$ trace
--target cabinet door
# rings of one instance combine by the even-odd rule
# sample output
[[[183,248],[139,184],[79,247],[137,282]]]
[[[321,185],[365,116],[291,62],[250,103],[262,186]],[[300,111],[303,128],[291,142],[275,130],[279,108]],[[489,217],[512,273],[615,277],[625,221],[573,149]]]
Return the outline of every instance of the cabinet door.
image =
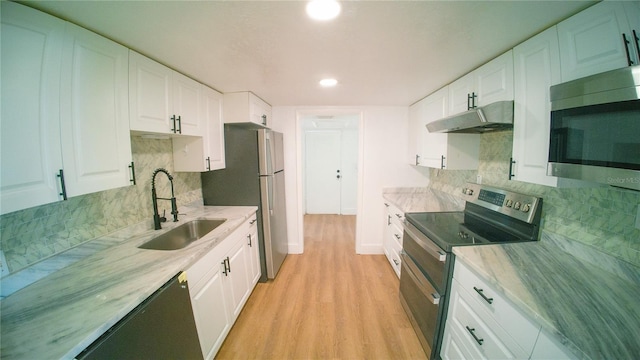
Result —
[[[560,56],[563,82],[614,69],[628,66],[627,54],[623,40],[623,34],[632,42],[632,36],[622,2],[614,1],[603,1],[573,16],[557,25],[560,49]],[[629,50],[633,51],[633,44],[629,44]]]
[[[206,164],[208,170],[213,170],[225,168],[225,154],[224,131],[224,125],[222,116],[223,108],[223,96],[221,93],[202,85],[201,92],[202,97],[201,106],[201,118],[207,130],[204,139],[205,142]]]
[[[3,1],[1,5],[2,23],[1,28],[1,118],[0,205],[2,214],[60,200],[60,189],[56,175],[62,167],[62,156],[60,146],[60,127],[59,106],[61,59],[65,23],[58,19],[16,3]]]
[[[249,279],[250,289],[259,281],[261,275],[261,271],[259,249],[259,242],[256,218],[251,221],[255,221],[251,226],[247,235],[247,248],[248,256]]]
[[[230,319],[224,294],[225,290],[223,281],[221,267],[216,264],[207,275],[205,275],[203,280],[204,284],[196,284],[197,289],[191,297],[193,311],[201,347],[205,359],[212,359],[219,349],[227,334],[230,329],[232,323]]]
[[[408,145],[407,160],[409,164],[417,166],[420,165],[420,151],[417,145],[420,143],[421,131],[426,131],[422,125],[422,116],[421,112],[422,108],[420,102],[416,102],[409,107],[408,118]]]
[[[227,260],[229,267],[226,276],[226,291],[229,301],[231,318],[235,320],[242,309],[252,289],[249,285],[248,272],[248,255],[246,251],[244,237],[240,234],[233,247],[227,255]]]
[[[172,83],[173,115],[179,118],[178,129],[178,133],[185,135],[204,136],[205,131],[199,115],[200,87],[199,83],[179,73],[172,71]]]
[[[271,116],[271,106],[251,92],[249,95],[250,119],[251,122],[265,126],[267,126],[270,124]]]
[[[514,179],[549,186],[557,186],[557,178],[546,175],[548,156],[550,121],[550,108],[549,87],[560,82],[560,74],[559,51],[556,28],[552,27],[514,48],[515,70],[515,93],[513,141]]]
[[[475,70],[477,100],[475,105],[482,106],[498,101],[514,100],[513,56],[511,50],[494,59],[488,63]]]
[[[131,148],[128,115],[128,50],[119,44],[72,24],[68,23],[63,60],[61,92],[61,134],[66,186],[68,195],[73,196],[130,185]]]
[[[423,121],[419,146],[420,152],[420,165],[435,168],[442,168],[443,162],[443,156],[446,156],[447,140],[449,135],[441,133],[429,133],[425,126],[432,122],[443,118],[447,116],[447,107],[449,103],[451,91],[450,88],[445,87],[430,95],[421,102]]]
[[[135,131],[152,132],[166,134],[173,134],[173,123],[171,119],[173,115],[173,106],[171,99],[172,83],[171,85],[172,70],[131,50],[129,60],[129,98],[130,120],[130,129]]]
[[[469,96],[477,95],[475,79],[475,74],[471,72],[452,83],[448,87],[448,114],[452,115],[468,111],[474,100],[469,98]],[[477,105],[477,97],[475,101]]]

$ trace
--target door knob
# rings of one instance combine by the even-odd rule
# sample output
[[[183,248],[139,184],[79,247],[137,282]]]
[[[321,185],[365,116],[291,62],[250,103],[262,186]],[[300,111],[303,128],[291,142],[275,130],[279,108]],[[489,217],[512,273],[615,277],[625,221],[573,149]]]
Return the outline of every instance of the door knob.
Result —
[[[339,179],[342,177],[339,175],[338,174],[336,178]]]

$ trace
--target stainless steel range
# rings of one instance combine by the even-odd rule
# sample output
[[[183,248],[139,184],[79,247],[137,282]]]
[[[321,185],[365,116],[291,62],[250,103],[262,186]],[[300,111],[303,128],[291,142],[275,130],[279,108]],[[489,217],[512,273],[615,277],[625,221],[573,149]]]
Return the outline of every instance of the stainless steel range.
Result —
[[[407,313],[427,355],[432,359],[439,359],[441,343],[447,309],[454,260],[451,252],[453,246],[463,246],[531,241],[538,241],[542,204],[542,198],[469,183],[461,192],[466,201],[464,211],[454,212],[409,213],[405,214],[400,290],[401,303]]]

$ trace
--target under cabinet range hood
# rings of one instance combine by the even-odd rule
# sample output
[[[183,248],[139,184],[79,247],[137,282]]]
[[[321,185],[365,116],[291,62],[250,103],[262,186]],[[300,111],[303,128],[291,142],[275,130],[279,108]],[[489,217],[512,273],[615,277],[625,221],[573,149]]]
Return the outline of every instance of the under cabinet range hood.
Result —
[[[429,132],[436,133],[472,133],[477,134],[481,133],[511,129],[513,127],[514,105],[514,101],[499,101],[439,120],[430,123],[426,125]]]

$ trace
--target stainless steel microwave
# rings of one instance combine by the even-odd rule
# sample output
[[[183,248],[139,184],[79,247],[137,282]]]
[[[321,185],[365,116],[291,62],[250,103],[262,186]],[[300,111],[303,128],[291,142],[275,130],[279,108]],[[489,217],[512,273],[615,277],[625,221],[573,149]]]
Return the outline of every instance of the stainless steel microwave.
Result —
[[[602,183],[625,188],[640,190],[640,66],[632,66],[598,74],[550,87],[551,107],[550,140],[547,175]]]

